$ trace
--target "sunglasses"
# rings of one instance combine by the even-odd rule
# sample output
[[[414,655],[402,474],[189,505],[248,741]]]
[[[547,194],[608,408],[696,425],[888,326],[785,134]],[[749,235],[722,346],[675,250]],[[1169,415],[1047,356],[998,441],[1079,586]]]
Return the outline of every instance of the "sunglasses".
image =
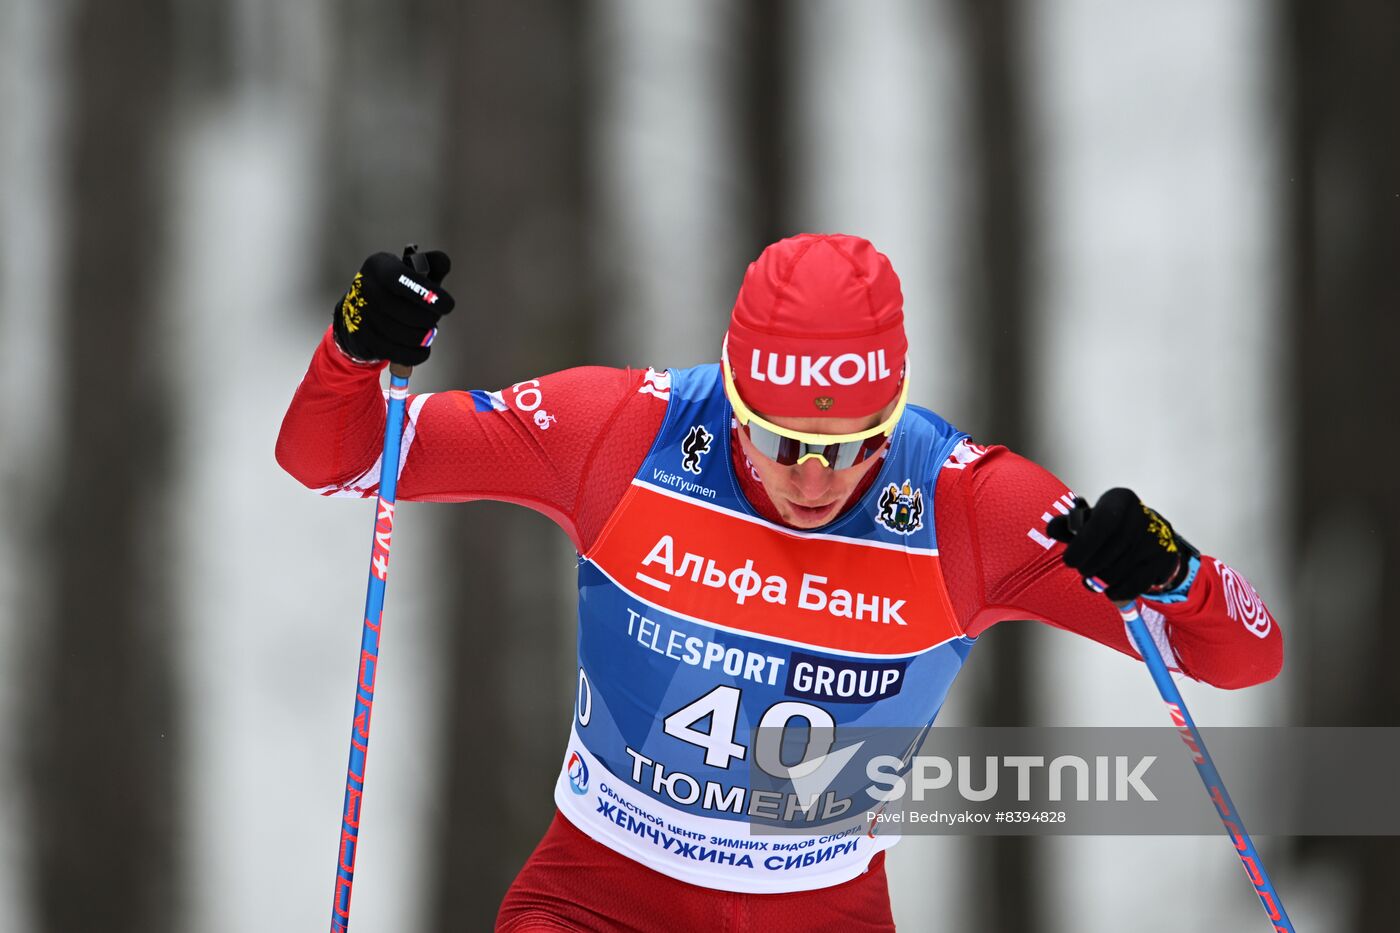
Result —
[[[726,345],[721,355],[721,366],[724,376],[725,392],[740,426],[758,452],[784,466],[799,465],[809,459],[815,458],[829,469],[840,470],[853,466],[883,450],[906,408],[909,384],[906,367],[898,402],[889,418],[875,427],[852,434],[831,435],[800,432],[778,426],[761,418],[745,405],[738,393],[728,359]]]

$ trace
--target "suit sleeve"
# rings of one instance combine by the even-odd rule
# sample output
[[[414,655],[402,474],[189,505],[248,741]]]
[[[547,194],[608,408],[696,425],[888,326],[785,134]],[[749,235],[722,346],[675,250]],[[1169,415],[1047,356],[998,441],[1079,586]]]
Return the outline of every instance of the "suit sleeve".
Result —
[[[582,366],[528,380],[499,391],[474,390],[411,394],[407,402],[396,495],[399,499],[453,502],[490,499],[520,503],[552,518],[582,548],[622,494],[643,458],[664,414],[665,402],[644,391],[649,371]],[[387,393],[380,387],[383,364],[357,363],[338,349],[328,328],[285,415],[276,448],[277,461],[294,479],[326,496],[370,497],[378,493]]]
[[[939,472],[937,504],[939,547],[954,607],[967,633],[974,637],[1001,620],[1032,619],[1080,634],[1132,656],[1138,655],[1115,608],[1101,595],[1085,590],[1077,574],[1061,562],[1062,545],[1043,534],[1050,517],[1068,510],[1074,494],[1050,472],[1002,447],[984,447],[965,441]],[[1188,585],[1169,602],[1143,598],[1141,612],[1168,665],[1195,679],[1223,688],[1240,688],[1273,679],[1282,666],[1282,636],[1266,605],[1240,573],[1205,553]]]

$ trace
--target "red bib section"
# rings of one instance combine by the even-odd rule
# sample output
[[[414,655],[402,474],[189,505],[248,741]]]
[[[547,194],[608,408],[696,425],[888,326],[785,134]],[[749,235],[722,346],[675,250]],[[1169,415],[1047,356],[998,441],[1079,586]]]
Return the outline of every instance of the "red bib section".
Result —
[[[787,643],[855,655],[900,656],[915,654],[960,636],[938,567],[937,552],[831,535],[801,534],[636,481],[588,557],[631,594],[659,608],[708,625]]]

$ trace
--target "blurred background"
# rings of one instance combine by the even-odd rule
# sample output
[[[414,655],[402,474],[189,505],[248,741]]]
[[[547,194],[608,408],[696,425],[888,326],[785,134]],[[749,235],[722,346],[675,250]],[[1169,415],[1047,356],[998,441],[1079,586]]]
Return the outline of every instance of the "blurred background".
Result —
[[[489,2],[477,0],[0,0],[0,472],[7,504],[0,554],[0,931],[283,931],[325,928],[330,905],[372,506],[314,496],[278,470],[272,454],[280,419],[335,302],[365,254],[414,241],[451,252],[458,305],[415,389],[496,388],[575,364],[682,366],[712,360],[744,267],[768,241],[799,231],[846,231],[871,238],[902,275],[915,365],[915,397],[985,442],[1006,443],[1047,465],[1086,496],[1129,484],[1202,547],[1245,571],[1274,609],[1288,641],[1283,675],[1242,693],[1183,685],[1201,724],[1399,725],[1400,494],[1394,408],[1400,397],[1400,6],[1390,0],[884,0]],[[565,536],[539,515],[504,505],[401,506],[354,901],[358,930],[487,930],[503,891],[545,828],[573,697],[573,556]],[[1262,929],[1257,904],[1223,838],[947,838],[906,838],[889,861],[900,929],[1039,932]],[[1163,713],[1145,673],[1123,656],[1042,626],[1009,623],[985,637],[940,721],[945,724],[1160,725]],[[1387,931],[1400,854],[1397,839],[1269,838],[1260,843],[1300,930]]]

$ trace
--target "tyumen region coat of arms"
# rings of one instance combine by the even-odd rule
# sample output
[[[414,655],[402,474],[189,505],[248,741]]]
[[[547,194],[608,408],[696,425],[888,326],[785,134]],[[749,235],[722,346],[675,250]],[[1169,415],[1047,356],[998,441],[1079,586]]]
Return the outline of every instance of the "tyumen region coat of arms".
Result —
[[[901,487],[891,483],[884,489],[878,501],[877,521],[888,530],[901,535],[909,535],[923,527],[924,502],[922,489],[912,490],[910,481],[906,480]]]

